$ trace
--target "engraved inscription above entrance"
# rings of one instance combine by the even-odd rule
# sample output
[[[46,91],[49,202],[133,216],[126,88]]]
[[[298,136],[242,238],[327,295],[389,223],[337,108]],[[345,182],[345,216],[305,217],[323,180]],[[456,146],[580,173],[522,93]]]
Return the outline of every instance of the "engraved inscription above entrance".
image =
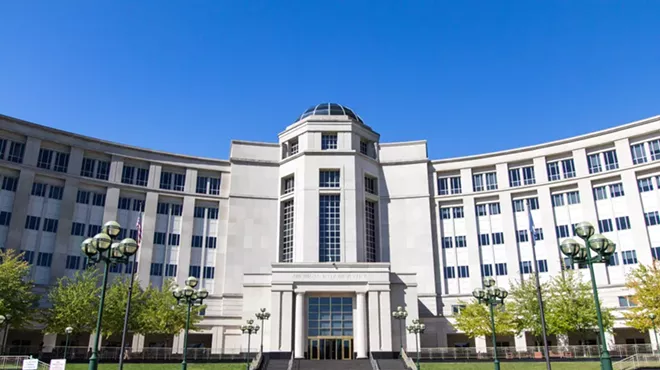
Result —
[[[297,273],[292,275],[293,281],[366,281],[368,278],[368,274],[360,273]]]

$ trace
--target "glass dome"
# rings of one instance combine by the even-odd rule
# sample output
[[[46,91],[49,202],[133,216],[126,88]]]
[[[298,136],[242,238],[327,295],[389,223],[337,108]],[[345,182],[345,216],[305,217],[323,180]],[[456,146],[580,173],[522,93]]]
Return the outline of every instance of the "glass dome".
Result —
[[[335,103],[322,103],[311,107],[304,111],[302,115],[300,115],[296,121],[301,120],[309,116],[315,115],[332,116],[336,116],[345,115],[358,122],[364,124],[361,118],[356,114],[349,108]]]

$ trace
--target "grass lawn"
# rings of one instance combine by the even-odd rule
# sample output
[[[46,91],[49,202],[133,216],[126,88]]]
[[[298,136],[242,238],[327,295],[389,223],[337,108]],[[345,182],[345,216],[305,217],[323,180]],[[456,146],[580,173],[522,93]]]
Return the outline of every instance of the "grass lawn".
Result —
[[[421,363],[421,370],[493,370],[493,362],[482,362],[476,363]],[[552,370],[596,370],[600,369],[600,363],[596,361],[594,362],[552,362]],[[501,370],[541,370],[546,368],[545,362],[501,362]]]
[[[200,364],[192,363],[188,363],[186,367],[190,370],[245,370],[245,363],[206,363]],[[181,363],[156,364],[136,363],[124,363],[124,370],[181,370]],[[88,370],[88,363],[83,364],[66,364],[66,370]],[[99,366],[99,370],[118,370],[118,363],[101,363]]]

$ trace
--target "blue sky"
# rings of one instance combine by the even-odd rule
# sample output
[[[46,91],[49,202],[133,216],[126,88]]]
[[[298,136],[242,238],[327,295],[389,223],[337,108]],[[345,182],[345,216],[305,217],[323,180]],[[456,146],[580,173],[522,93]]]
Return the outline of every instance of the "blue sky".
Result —
[[[443,158],[501,150],[568,137],[660,114],[660,1],[567,0],[563,1],[274,1],[131,1],[45,1],[0,1],[0,113],[78,133],[150,148],[227,159],[231,139],[275,142],[278,133],[308,106],[329,100],[350,106],[381,135],[382,142],[428,139],[430,158]]]

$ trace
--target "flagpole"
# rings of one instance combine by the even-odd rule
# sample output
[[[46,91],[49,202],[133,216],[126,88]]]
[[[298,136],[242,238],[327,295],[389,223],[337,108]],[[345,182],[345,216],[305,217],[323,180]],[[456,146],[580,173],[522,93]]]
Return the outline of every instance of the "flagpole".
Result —
[[[542,334],[544,347],[544,356],[547,370],[551,370],[551,365],[549,355],[549,349],[546,328],[546,322],[544,312],[544,307],[538,268],[538,265],[535,248],[535,241],[536,235],[529,200],[527,200],[527,206],[531,241],[532,245],[532,253],[535,275],[537,299],[538,299],[540,312]]]
[[[127,302],[125,310],[125,315],[123,325],[122,335],[121,346],[119,357],[119,370],[123,370],[124,358],[124,353],[126,345],[126,340],[128,329],[128,323],[130,315],[132,295],[136,268],[137,254],[135,254],[133,258],[132,264],[128,263],[126,267],[130,267],[130,282],[128,290]],[[142,218],[140,214],[136,223],[136,227],[138,228],[138,247],[141,242],[141,226]]]

